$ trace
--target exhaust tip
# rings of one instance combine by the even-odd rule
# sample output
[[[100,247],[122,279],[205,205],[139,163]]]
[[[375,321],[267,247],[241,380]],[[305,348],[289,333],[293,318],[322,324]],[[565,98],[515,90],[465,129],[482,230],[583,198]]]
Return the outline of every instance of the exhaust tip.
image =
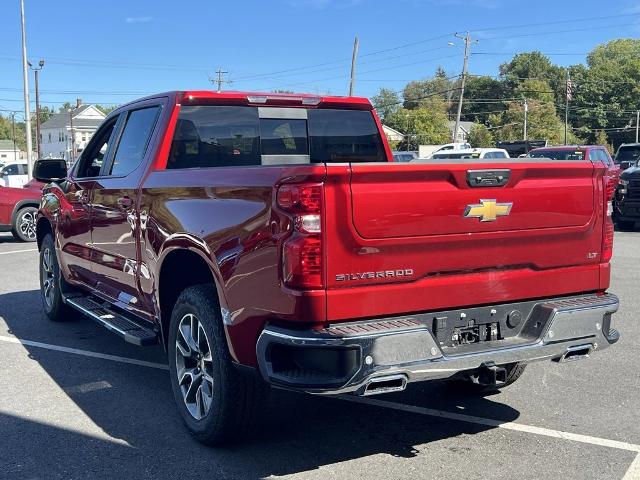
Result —
[[[589,358],[593,345],[588,343],[587,345],[583,345],[575,346],[567,348],[567,351],[560,357],[559,362],[561,363],[579,360]]]
[[[367,384],[363,393],[364,396],[387,393],[402,391],[407,387],[407,379],[405,375],[394,375],[392,376],[380,377],[370,380]]]

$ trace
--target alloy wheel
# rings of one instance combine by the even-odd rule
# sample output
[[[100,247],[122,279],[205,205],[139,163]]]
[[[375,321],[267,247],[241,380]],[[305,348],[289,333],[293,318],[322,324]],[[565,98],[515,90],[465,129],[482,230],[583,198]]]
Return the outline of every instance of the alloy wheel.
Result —
[[[55,291],[55,273],[53,265],[53,254],[50,248],[45,248],[42,254],[42,263],[41,267],[42,271],[42,291],[43,297],[46,303],[47,307],[51,308],[53,306]]]
[[[27,211],[21,215],[20,221],[18,227],[18,229],[22,235],[26,238],[30,240],[35,240],[36,236],[36,213],[33,211]]]
[[[194,314],[185,314],[180,321],[176,338],[176,369],[178,384],[182,394],[185,405],[193,418],[199,420],[205,417],[210,411],[213,401],[213,389],[214,385],[211,347],[203,325]]]

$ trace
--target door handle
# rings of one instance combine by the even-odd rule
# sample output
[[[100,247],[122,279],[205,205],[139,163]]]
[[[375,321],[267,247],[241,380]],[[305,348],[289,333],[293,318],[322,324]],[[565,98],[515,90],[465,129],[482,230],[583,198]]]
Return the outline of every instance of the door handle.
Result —
[[[117,198],[117,204],[122,207],[125,208],[131,207],[133,205],[133,201],[130,197],[126,196],[122,197]]]

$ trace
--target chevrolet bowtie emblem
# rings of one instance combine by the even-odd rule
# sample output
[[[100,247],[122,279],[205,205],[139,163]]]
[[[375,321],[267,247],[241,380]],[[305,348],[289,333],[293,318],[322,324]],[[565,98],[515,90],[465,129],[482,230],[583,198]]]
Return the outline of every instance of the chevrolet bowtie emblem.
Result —
[[[475,204],[467,205],[463,216],[469,218],[479,218],[481,222],[497,221],[497,217],[509,215],[512,207],[512,203],[499,203],[494,199],[481,199],[479,204]]]

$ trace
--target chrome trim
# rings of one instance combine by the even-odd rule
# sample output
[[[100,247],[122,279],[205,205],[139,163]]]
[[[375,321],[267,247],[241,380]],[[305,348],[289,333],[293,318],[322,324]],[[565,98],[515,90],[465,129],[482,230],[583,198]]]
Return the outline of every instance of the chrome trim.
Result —
[[[591,351],[606,349],[617,340],[609,340],[603,331],[604,319],[618,310],[619,302],[615,295],[608,294],[601,296],[594,295],[541,300],[539,304],[549,314],[548,326],[539,339],[529,344],[498,348],[487,351],[453,355],[444,353],[425,325],[417,325],[391,331],[372,332],[350,336],[336,336],[307,331],[299,332],[267,326],[259,336],[257,348],[259,368],[265,380],[282,386],[282,382],[270,380],[265,358],[266,349],[272,342],[301,347],[305,346],[316,347],[359,347],[361,361],[358,371],[340,388],[309,388],[284,385],[288,388],[298,388],[312,393],[327,394],[353,393],[364,394],[367,385],[380,379],[398,375],[405,376],[408,383],[432,379],[448,378],[462,371],[476,369],[487,364],[502,365],[517,362],[530,362],[546,360],[560,360],[570,352],[591,347]],[[381,364],[376,361],[375,347],[377,339],[399,339],[395,346],[391,343],[393,350],[401,360],[394,364],[388,363]],[[402,358],[412,354],[421,356],[402,363]],[[370,366],[363,361],[368,356],[373,356]],[[416,349],[417,344],[425,348]]]

